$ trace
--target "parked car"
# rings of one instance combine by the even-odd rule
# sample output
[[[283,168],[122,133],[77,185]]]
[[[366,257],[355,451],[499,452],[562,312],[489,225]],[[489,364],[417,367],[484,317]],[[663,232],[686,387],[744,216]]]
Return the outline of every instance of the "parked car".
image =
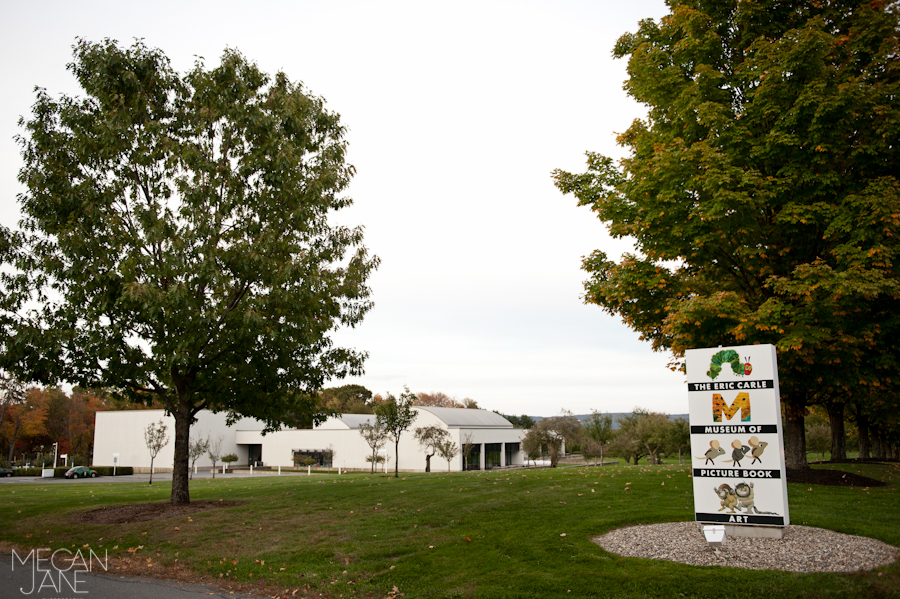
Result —
[[[74,479],[88,477],[96,477],[97,475],[96,471],[84,466],[75,466],[67,471],[64,476],[67,478],[72,478]]]
[[[10,477],[14,476],[14,475],[13,471],[5,468],[0,467],[0,477]]]

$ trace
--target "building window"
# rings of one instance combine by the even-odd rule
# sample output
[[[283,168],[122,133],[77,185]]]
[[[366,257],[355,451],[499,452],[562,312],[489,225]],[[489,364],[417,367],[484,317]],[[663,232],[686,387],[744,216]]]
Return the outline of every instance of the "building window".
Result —
[[[485,445],[485,470],[501,467],[501,443],[490,443]]]
[[[480,459],[481,445],[477,443],[472,445],[468,456],[463,456],[464,460],[464,470],[480,470]]]
[[[505,443],[505,465],[509,466],[513,465],[513,456],[520,451],[520,443]]]
[[[293,461],[295,466],[332,467],[332,452],[328,450],[310,449],[293,450]]]

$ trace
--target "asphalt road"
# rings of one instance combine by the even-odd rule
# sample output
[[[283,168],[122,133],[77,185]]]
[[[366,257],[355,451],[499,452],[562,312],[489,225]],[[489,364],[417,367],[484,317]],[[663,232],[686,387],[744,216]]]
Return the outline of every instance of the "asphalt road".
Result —
[[[66,571],[68,564],[62,562],[62,556],[69,559],[70,555],[62,555],[60,559],[53,562],[64,570],[58,571],[49,561],[36,564],[33,555],[18,555],[0,553],[0,597],[8,599],[206,599],[218,597],[230,599],[239,597],[246,598],[263,596],[240,593],[235,593],[201,585],[186,584],[174,581],[134,577],[122,577],[106,573],[101,563],[95,560],[91,564],[93,572],[82,572]]]
[[[0,484],[33,484],[37,483],[58,484],[69,484],[75,482],[83,483],[136,482],[147,482],[151,479],[149,474],[135,474],[120,476],[100,476],[93,478],[68,479],[62,478],[20,477],[0,477]],[[234,472],[230,471],[224,475],[220,472],[216,473],[216,478],[251,478],[249,471],[240,471]],[[172,481],[172,473],[154,473],[152,481]],[[251,477],[279,477],[277,471],[273,472],[256,470]],[[213,478],[208,468],[204,471],[200,470],[194,475],[195,479]],[[284,471],[280,476],[307,476],[307,472]],[[311,474],[316,475],[316,471]]]

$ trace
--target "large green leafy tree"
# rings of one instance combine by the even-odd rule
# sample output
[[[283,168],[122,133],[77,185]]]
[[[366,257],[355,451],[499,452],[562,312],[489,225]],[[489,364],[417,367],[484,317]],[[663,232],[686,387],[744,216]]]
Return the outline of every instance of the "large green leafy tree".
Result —
[[[317,415],[315,396],[326,380],[361,373],[365,354],[333,345],[329,333],[337,327],[357,325],[371,306],[366,280],[377,264],[362,245],[363,231],[330,225],[327,214],[352,203],[342,195],[355,169],[345,162],[344,128],[322,100],[278,72],[272,79],[235,51],[225,51],[217,68],[206,68],[201,60],[183,77],[173,71],[164,54],[139,42],[125,50],[109,39],[102,43],[77,42],[70,67],[85,95],[55,99],[39,88],[32,118],[23,121],[22,220],[18,231],[0,230],[0,255],[4,264],[0,311],[0,367],[42,384],[65,380],[87,387],[106,387],[136,403],[157,399],[175,418],[175,458],[171,502],[188,502],[189,428],[196,413],[203,408],[262,419],[271,430],[303,413]]]
[[[366,414],[373,414],[373,409],[370,404],[373,395],[371,391],[360,385],[351,384],[338,387],[324,389],[321,394],[321,401],[325,407],[337,413]]]
[[[845,1],[803,2],[697,0],[669,3],[672,13],[658,22],[643,20],[637,32],[620,37],[613,55],[629,58],[626,92],[648,107],[647,119],[635,121],[618,140],[631,153],[619,163],[589,152],[587,173],[554,172],[556,184],[607,223],[612,236],[632,238],[637,251],[614,261],[599,250],[585,259],[586,299],[617,315],[658,349],[672,351],[676,367],[687,348],[739,344],[770,343],[777,345],[783,398],[787,414],[786,438],[788,466],[804,468],[803,413],[809,404],[841,405],[850,396],[883,411],[885,402],[895,403],[898,374],[898,235],[900,231],[900,184],[897,179],[900,124],[900,72],[897,3]]]

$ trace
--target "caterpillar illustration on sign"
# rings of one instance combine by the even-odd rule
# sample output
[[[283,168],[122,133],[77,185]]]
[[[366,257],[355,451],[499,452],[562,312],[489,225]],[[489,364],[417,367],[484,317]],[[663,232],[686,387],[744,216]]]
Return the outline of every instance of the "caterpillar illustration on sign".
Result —
[[[715,379],[721,373],[723,364],[730,364],[734,374],[740,376],[744,375],[746,368],[739,355],[735,350],[724,350],[715,354],[711,359],[710,370],[706,373],[711,379]],[[749,359],[746,364],[749,365]]]

